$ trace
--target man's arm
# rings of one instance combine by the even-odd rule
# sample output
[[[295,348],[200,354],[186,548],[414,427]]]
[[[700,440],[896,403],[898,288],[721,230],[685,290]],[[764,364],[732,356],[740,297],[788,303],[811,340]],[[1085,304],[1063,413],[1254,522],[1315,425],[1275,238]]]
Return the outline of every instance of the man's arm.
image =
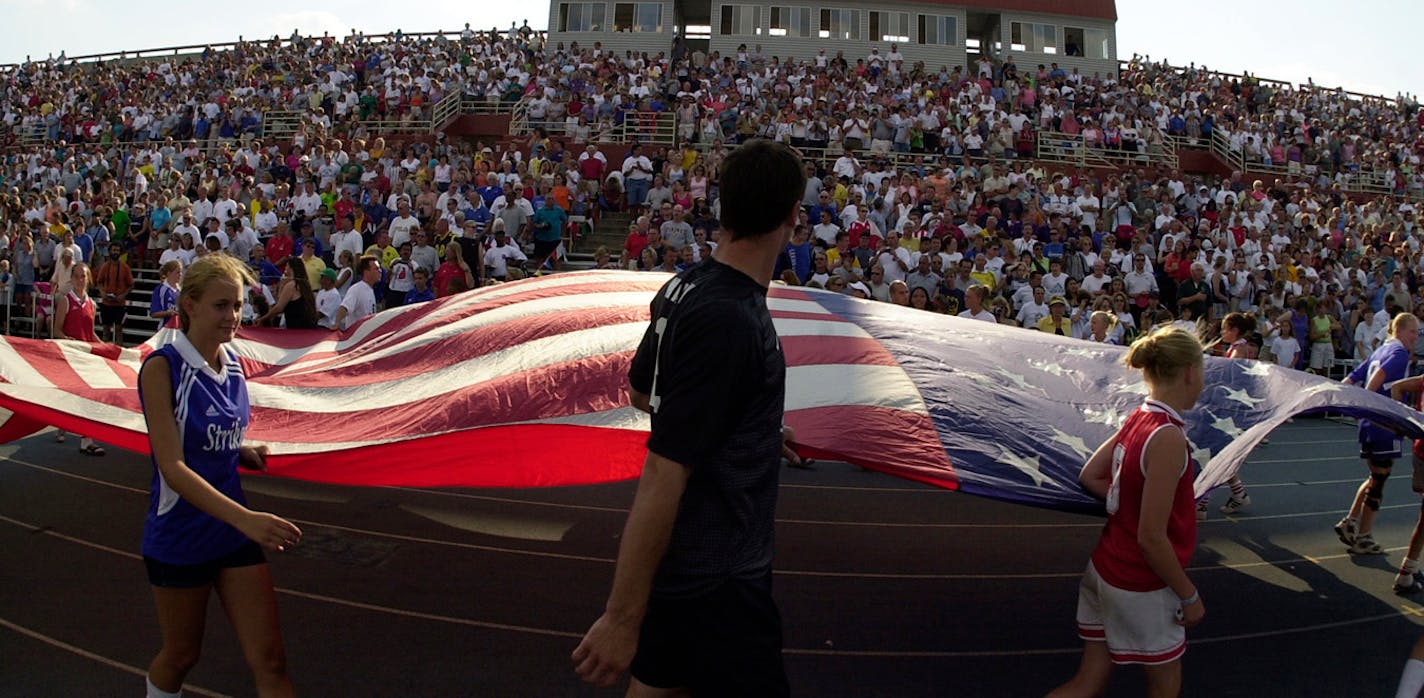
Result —
[[[668,545],[682,495],[691,471],[686,467],[650,451],[647,457],[635,498],[623,531],[613,585],[602,616],[593,624],[571,656],[578,673],[584,681],[604,687],[612,686],[628,668],[636,651],[640,627],[646,610],[654,576]]]

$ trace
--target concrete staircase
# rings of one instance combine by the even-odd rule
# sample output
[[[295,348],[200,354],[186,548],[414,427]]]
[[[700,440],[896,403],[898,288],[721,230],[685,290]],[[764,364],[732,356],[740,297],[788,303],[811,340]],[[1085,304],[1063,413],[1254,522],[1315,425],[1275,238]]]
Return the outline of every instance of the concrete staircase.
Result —
[[[594,260],[594,252],[601,246],[607,247],[613,261],[617,261],[620,251],[626,241],[629,227],[633,221],[633,215],[625,212],[605,212],[601,216],[597,225],[591,233],[577,242],[573,249],[569,251],[564,268],[569,271],[593,268]]]

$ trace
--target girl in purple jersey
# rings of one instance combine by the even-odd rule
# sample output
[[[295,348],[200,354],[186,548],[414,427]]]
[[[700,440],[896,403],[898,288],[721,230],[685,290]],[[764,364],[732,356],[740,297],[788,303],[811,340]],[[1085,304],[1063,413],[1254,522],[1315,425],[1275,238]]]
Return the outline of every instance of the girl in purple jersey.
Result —
[[[280,634],[273,582],[262,550],[281,551],[297,543],[302,533],[295,525],[271,514],[247,509],[237,474],[238,468],[264,470],[267,448],[241,444],[250,415],[245,380],[235,354],[225,348],[240,324],[243,288],[252,281],[245,267],[227,255],[209,255],[190,266],[177,303],[182,331],[173,342],[151,353],[140,372],[140,391],[155,470],[150,506],[144,529],[143,553],[158,612],[163,646],[148,669],[147,696],[157,698],[179,695],[184,678],[199,658],[209,596],[215,588],[255,677],[259,696],[293,696]]]

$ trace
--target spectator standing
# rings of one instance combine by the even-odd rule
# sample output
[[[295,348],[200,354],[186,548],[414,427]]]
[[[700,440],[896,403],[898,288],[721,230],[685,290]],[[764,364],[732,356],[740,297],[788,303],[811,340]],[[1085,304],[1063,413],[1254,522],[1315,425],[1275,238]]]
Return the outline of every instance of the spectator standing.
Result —
[[[359,278],[345,292],[334,322],[334,327],[344,330],[376,312],[377,306],[374,288],[381,278],[381,268],[379,260],[374,256],[364,255],[356,261],[356,272]]]
[[[100,323],[109,336],[108,341],[114,344],[122,345],[123,326],[127,315],[127,296],[134,288],[134,279],[129,265],[121,261],[122,251],[116,246],[111,246],[108,257],[99,268],[96,278],[101,295],[100,312]]]
[[[318,326],[327,329],[336,329],[336,314],[341,304],[342,298],[340,291],[336,287],[339,275],[335,269],[328,268],[321,271],[320,282],[320,289],[315,295],[314,303],[316,308]]]
[[[654,174],[652,163],[642,152],[642,145],[634,143],[631,147],[622,165],[621,170],[627,195],[629,207],[642,207],[646,201]]]

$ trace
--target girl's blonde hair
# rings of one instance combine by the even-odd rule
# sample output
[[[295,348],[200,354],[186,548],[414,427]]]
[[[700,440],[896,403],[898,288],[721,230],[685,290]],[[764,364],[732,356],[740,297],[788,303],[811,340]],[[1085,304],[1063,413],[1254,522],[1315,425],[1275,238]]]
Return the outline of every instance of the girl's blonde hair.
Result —
[[[201,299],[206,290],[219,280],[231,280],[242,290],[256,282],[248,267],[229,255],[223,254],[212,254],[203,257],[193,263],[186,271],[179,297],[178,309],[181,328],[185,331],[189,329],[189,317],[184,309],[183,300],[190,298],[196,301]]]
[[[1176,379],[1186,367],[1202,365],[1204,351],[1201,343],[1195,335],[1173,325],[1162,325],[1133,342],[1125,357],[1125,364],[1132,368],[1141,369],[1149,382],[1154,383]]]

